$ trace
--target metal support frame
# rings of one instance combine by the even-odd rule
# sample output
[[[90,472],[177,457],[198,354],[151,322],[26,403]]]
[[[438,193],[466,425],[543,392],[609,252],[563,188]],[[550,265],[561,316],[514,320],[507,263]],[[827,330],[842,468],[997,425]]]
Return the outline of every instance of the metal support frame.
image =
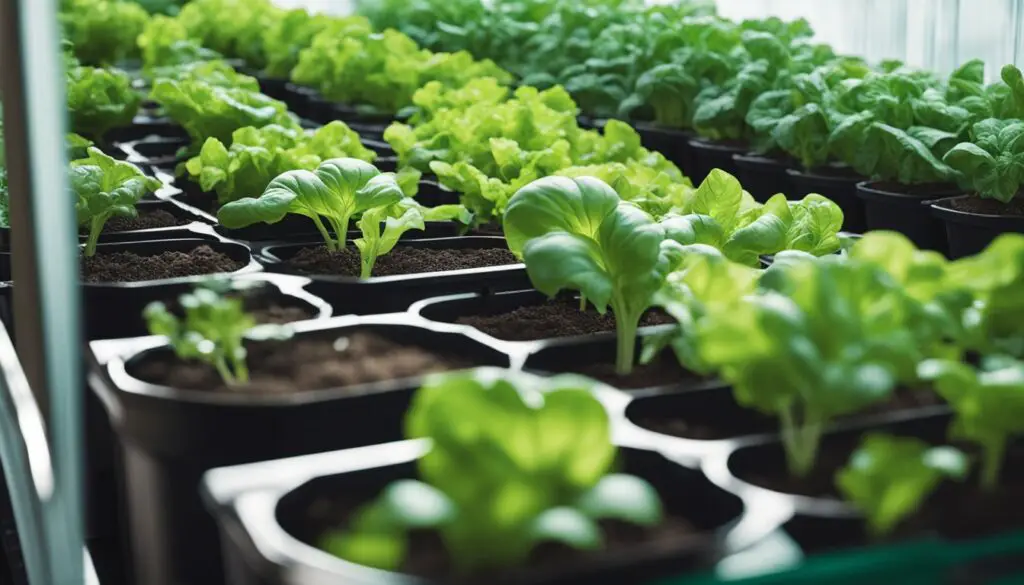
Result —
[[[9,189],[12,257],[18,356],[47,424],[53,463],[53,489],[39,493],[44,537],[50,562],[44,582],[33,576],[33,584],[77,585],[85,581],[82,500],[83,391],[77,227],[68,190],[64,140],[65,84],[60,51],[56,0],[0,0],[0,81],[3,92],[6,151]]]

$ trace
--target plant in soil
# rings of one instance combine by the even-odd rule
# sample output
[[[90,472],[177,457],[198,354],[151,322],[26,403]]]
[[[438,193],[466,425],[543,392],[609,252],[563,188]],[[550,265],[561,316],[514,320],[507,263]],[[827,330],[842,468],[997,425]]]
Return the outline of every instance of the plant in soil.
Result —
[[[179,303],[184,312],[184,317],[180,318],[174,314],[161,302],[150,303],[144,310],[144,317],[151,335],[165,335],[179,358],[200,360],[214,366],[227,386],[245,385],[249,380],[249,372],[246,362],[247,353],[244,344],[245,339],[264,340],[284,340],[290,338],[293,331],[287,326],[272,324],[257,325],[254,317],[245,312],[242,298],[224,296],[223,287],[215,285],[211,287],[197,287],[193,292],[179,296]]]
[[[822,431],[835,418],[856,413],[890,398],[897,384],[917,381],[917,366],[938,344],[945,315],[932,317],[929,308],[906,293],[901,286],[875,265],[830,256],[810,261],[789,262],[763,277],[755,294],[718,306],[695,323],[695,346],[703,363],[732,385],[738,403],[778,417],[790,474],[805,477],[813,467]],[[931,339],[921,332],[931,332]]]
[[[259,198],[245,197],[222,206],[218,212],[218,221],[227,228],[237,229],[260,222],[276,223],[290,213],[310,217],[322,236],[329,252],[345,251],[349,222],[358,215],[362,216],[357,225],[363,236],[354,242],[360,253],[362,278],[369,278],[377,258],[391,251],[403,233],[411,229],[424,229],[426,221],[458,220],[468,222],[472,219],[461,205],[444,205],[428,209],[406,196],[394,173],[382,173],[370,163],[352,158],[336,158],[322,162],[314,171],[300,170],[288,171],[275,178]]]
[[[900,522],[917,511],[945,478],[962,481],[968,476],[969,460],[964,453],[955,448],[947,446],[934,447],[919,439],[910,437],[898,437],[880,433],[872,433],[864,437],[861,444],[851,457],[847,465],[836,473],[836,485],[841,495],[859,509],[866,517],[869,532],[876,538],[884,537],[898,526]]]
[[[145,10],[135,2],[114,2],[107,0],[62,0],[58,17],[65,36],[73,44],[76,57],[89,65],[112,65],[124,60],[137,57],[139,52],[136,40],[150,17]]]
[[[438,531],[455,572],[463,575],[524,565],[534,547],[545,542],[557,542],[579,550],[600,550],[603,538],[598,520],[614,519],[642,526],[655,526],[662,521],[662,507],[655,488],[636,476],[612,473],[617,450],[611,440],[611,425],[606,411],[592,393],[593,380],[571,375],[544,378],[521,372],[488,368],[430,377],[413,398],[405,423],[407,439],[430,439],[430,450],[417,461],[419,480],[400,480],[388,485],[377,499],[359,510],[347,526],[322,537],[321,547],[349,561],[388,570],[400,570],[409,548],[409,532],[430,529]]]
[[[107,220],[114,216],[137,218],[136,204],[143,196],[159,188],[162,184],[156,179],[145,175],[133,164],[115,160],[94,147],[89,147],[87,158],[71,162],[70,183],[77,200],[75,206],[79,225],[89,228],[84,253],[86,257],[94,256],[99,236]]]
[[[534,182],[517,192],[510,200],[502,222],[510,250],[525,262],[528,275],[537,290],[552,298],[561,290],[576,290],[602,314],[610,307],[615,317],[617,338],[616,372],[627,375],[634,367],[634,349],[638,324],[641,317],[653,304],[653,298],[672,266],[672,258],[680,245],[667,238],[664,227],[635,205],[622,201],[612,188],[594,177],[548,177]]]
[[[1012,214],[1011,205],[1015,198],[1019,202],[1024,184],[1024,121],[1017,119],[1004,119],[988,118],[973,125],[970,131],[970,141],[959,143],[948,151],[943,158],[944,162],[959,173],[961,186],[980,198],[998,201],[1006,206],[1007,213]],[[1019,204],[1020,211],[1024,215],[1024,204]]]
[[[954,410],[954,419],[949,429],[949,438],[969,441],[981,447],[981,484],[983,489],[992,490],[997,487],[1007,445],[1014,438],[1024,435],[1024,362],[1002,355],[984,355],[979,368],[956,360],[926,360],[917,367],[921,378],[933,381],[936,389]]]
[[[220,59],[221,55],[215,51],[204,47],[195,39],[191,39],[186,28],[178,19],[163,15],[154,15],[149,19],[137,40],[142,56],[142,76],[151,81],[157,77],[166,76],[173,77],[173,68]]]
[[[259,128],[250,126],[234,130],[228,146],[217,138],[208,138],[197,155],[186,162],[185,169],[192,180],[197,182],[204,192],[216,192],[218,204],[222,205],[256,193],[262,193],[273,179],[284,172],[301,169],[313,170],[324,160],[347,157],[373,162],[377,154],[362,145],[359,135],[342,122],[334,121],[310,133],[273,124]]]

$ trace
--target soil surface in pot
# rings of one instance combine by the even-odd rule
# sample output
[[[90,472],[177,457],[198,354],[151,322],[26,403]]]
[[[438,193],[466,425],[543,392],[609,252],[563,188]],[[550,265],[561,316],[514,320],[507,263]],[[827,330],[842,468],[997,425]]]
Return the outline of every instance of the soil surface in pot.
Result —
[[[487,267],[514,264],[519,262],[509,250],[494,248],[461,248],[439,249],[398,246],[388,254],[377,258],[372,276],[390,276]],[[359,277],[361,270],[361,263],[359,251],[351,246],[342,251],[332,252],[322,246],[302,249],[284,264],[300,274],[326,274]]]
[[[258,324],[285,324],[312,318],[314,315],[309,311],[301,307],[292,307],[271,303],[266,303],[251,308],[247,308],[248,312],[253,316]]]
[[[545,543],[536,547],[521,570],[538,571],[568,569],[572,566],[585,566],[590,559],[612,555],[650,554],[651,550],[671,551],[696,546],[704,541],[704,537],[694,525],[684,518],[668,515],[658,527],[646,528],[618,521],[598,521],[605,542],[602,550],[587,552],[577,550],[564,545]],[[510,570],[485,572],[459,577],[455,576],[454,567],[439,535],[432,531],[414,531],[410,535],[408,552],[398,572],[439,580],[456,585],[469,584],[478,585],[507,582],[506,578]],[[340,530],[344,531],[359,508],[368,503],[365,499],[358,499],[350,495],[338,494],[333,498],[323,497],[313,501],[306,509],[305,517],[296,518],[297,537],[313,546],[320,546],[326,538]]]
[[[614,331],[616,327],[615,318],[609,309],[603,316],[590,305],[585,311],[581,311],[578,302],[570,299],[557,299],[544,304],[520,307],[512,311],[493,315],[472,315],[457,318],[455,323],[473,326],[496,338],[511,341],[528,341],[560,337],[577,336]],[[663,312],[650,311],[641,319],[640,326],[646,326],[672,323],[676,321]]]
[[[83,258],[81,272],[83,281],[88,283],[109,282],[134,282],[230,272],[243,268],[245,264],[234,260],[228,256],[204,245],[188,251],[167,251],[154,255],[140,255],[130,252],[105,253],[99,251],[91,258]]]
[[[1006,204],[993,199],[987,199],[974,196],[958,198],[953,199],[943,202],[944,206],[962,212],[986,215],[1015,216],[1020,216],[1024,217],[1024,196],[1019,195]]]
[[[172,227],[189,224],[188,220],[178,218],[164,210],[155,210],[150,212],[141,212],[136,218],[124,217],[113,217],[104,224],[103,233]],[[83,234],[87,234],[89,230],[79,230]]]
[[[648,364],[636,364],[631,373],[624,376],[618,375],[615,371],[615,365],[612,361],[592,363],[583,366],[566,368],[566,370],[599,380],[620,389],[629,390],[699,382],[703,380],[700,376],[682,367],[672,352],[664,352]]]
[[[778,422],[772,417],[751,410],[743,413],[743,417],[751,421],[748,429],[746,424],[741,432],[737,432],[735,424],[716,424],[707,416],[695,417],[688,413],[675,414],[661,413],[656,417],[648,416],[636,419],[636,425],[656,432],[676,437],[699,440],[717,440],[735,437],[741,435],[774,432],[778,431]],[[941,403],[941,399],[930,388],[898,391],[891,401],[874,406],[853,416],[861,417],[869,415],[933,406]],[[740,405],[734,404],[735,409],[744,409]],[[729,416],[727,412],[718,416]]]
[[[974,472],[963,482],[945,480],[913,517],[907,519],[893,537],[901,537],[936,530],[949,537],[973,537],[1015,529],[1024,528],[1024,506],[1020,506],[1020,497],[1024,492],[1024,444],[1018,443],[1008,448],[1003,464],[1000,484],[992,491],[985,491],[980,487],[976,466],[980,453],[973,445],[957,444],[959,448],[972,455],[975,466]],[[841,498],[835,486],[835,474],[846,465],[859,442],[857,437],[829,437],[823,442],[815,467],[806,478],[800,479],[789,476],[781,465],[770,474],[760,469],[747,475],[736,473],[741,479],[781,492],[817,497]]]
[[[470,367],[471,363],[461,357],[428,350],[415,345],[404,345],[368,331],[355,331],[333,338],[307,339],[252,343],[247,346],[251,382],[243,387],[227,387],[212,366],[196,361],[181,361],[170,354],[142,360],[132,368],[132,374],[144,381],[186,389],[222,392],[243,392],[266,394],[282,394],[359,385]]]

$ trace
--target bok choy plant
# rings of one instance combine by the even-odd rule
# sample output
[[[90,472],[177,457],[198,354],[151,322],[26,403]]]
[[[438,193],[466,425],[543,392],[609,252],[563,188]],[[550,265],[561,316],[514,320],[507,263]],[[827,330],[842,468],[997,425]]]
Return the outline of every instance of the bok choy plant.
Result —
[[[258,198],[246,197],[224,204],[218,211],[218,220],[226,227],[236,229],[259,223],[277,223],[289,214],[302,215],[312,220],[330,251],[344,250],[350,222],[358,216],[362,217],[358,224],[363,236],[355,242],[360,252],[363,278],[368,278],[378,256],[391,251],[403,233],[411,229],[424,229],[425,221],[460,220],[468,223],[470,216],[461,205],[449,205],[427,208],[406,197],[397,177],[392,173],[382,173],[370,163],[355,158],[335,158],[322,162],[314,171],[300,170],[287,171],[273,179]]]
[[[143,196],[158,189],[161,184],[157,179],[146,176],[133,164],[116,160],[93,147],[89,147],[87,158],[71,161],[70,178],[71,188],[77,198],[75,206],[79,225],[89,228],[84,253],[86,257],[94,256],[99,236],[107,220],[115,216],[133,217],[137,215],[136,205]]]
[[[483,367],[476,370],[430,377],[415,395],[405,421],[406,438],[431,440],[430,450],[417,461],[419,480],[401,480],[390,484],[379,497],[359,510],[347,529],[327,534],[320,547],[349,561],[386,570],[399,570],[408,550],[408,532],[431,528],[439,533],[457,573],[464,574],[490,569],[512,568],[523,564],[532,550],[541,542],[558,542],[580,550],[599,550],[604,542],[597,520],[614,519],[645,527],[659,525],[663,509],[655,488],[639,477],[612,472],[617,450],[612,442],[609,416],[591,391],[595,382],[572,374],[545,378],[525,373]]]
[[[150,334],[167,336],[170,344],[179,358],[200,360],[214,367],[227,386],[239,386],[249,382],[249,372],[246,360],[247,353],[244,340],[284,340],[292,336],[292,329],[287,326],[272,324],[256,325],[255,319],[244,310],[242,298],[227,296],[216,285],[199,286],[191,292],[180,296],[179,303],[185,315],[180,319],[163,302],[153,302],[145,307],[144,314]]]

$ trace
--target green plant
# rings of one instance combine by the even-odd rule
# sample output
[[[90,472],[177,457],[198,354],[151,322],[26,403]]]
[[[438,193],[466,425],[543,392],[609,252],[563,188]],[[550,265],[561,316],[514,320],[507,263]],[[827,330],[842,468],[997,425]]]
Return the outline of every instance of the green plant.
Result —
[[[125,72],[115,69],[104,69],[80,66],[68,70],[67,83],[67,101],[72,131],[98,141],[111,129],[130,125],[139,109],[142,97],[132,87],[131,79]]]
[[[285,11],[275,6],[270,0],[190,0],[181,10],[177,18],[188,32],[189,37],[198,40],[201,45],[226,56],[244,59],[250,67],[261,68],[265,65],[266,57],[264,53],[264,34]]]
[[[920,302],[908,296],[898,283],[873,264],[831,256],[811,261],[789,262],[761,278],[757,293],[719,307],[696,322],[694,334],[701,362],[732,385],[738,403],[779,417],[790,473],[804,477],[814,465],[821,433],[829,421],[888,398],[897,384],[916,380],[916,367],[937,341],[922,338],[915,323],[928,313]]]
[[[136,40],[149,19],[148,13],[141,7],[131,2],[103,0],[62,0],[59,17],[64,33],[74,46],[74,52],[78,59],[89,65],[112,65],[127,59],[137,57],[139,53]]]
[[[273,179],[286,171],[302,169],[313,170],[324,160],[347,157],[373,162],[377,154],[362,145],[359,135],[342,122],[334,121],[318,129],[312,134],[272,124],[261,128],[251,127],[239,128],[233,132],[229,147],[216,138],[207,139],[198,155],[186,161],[185,170],[204,192],[217,192],[218,203],[223,204],[245,197],[262,193]]]
[[[616,373],[628,374],[633,368],[636,333],[640,318],[652,305],[652,298],[670,269],[674,242],[666,239],[665,229],[641,209],[622,200],[611,187],[597,179],[586,177],[572,178],[548,177],[536,181],[519,190],[510,200],[503,219],[504,232],[511,252],[522,258],[534,287],[550,297],[564,289],[578,290],[602,315],[610,305],[616,321],[617,341]]]
[[[107,220],[114,216],[136,217],[137,213],[135,206],[142,197],[160,187],[160,182],[154,178],[146,176],[133,164],[115,160],[94,147],[89,147],[87,158],[71,161],[70,178],[71,188],[76,197],[75,207],[79,224],[89,228],[84,254],[87,258],[94,255],[99,236]]]
[[[989,118],[973,125],[970,134],[971,142],[960,142],[945,154],[943,161],[960,174],[962,186],[984,198],[990,198],[1007,203],[1019,194],[1024,184],[1024,121],[1018,120]]]
[[[161,302],[150,303],[143,312],[150,334],[167,336],[170,344],[179,358],[200,360],[214,366],[225,384],[230,387],[243,385],[249,382],[249,372],[246,360],[247,352],[243,342],[247,339],[260,340],[283,340],[292,336],[291,327],[271,324],[257,325],[253,316],[245,312],[243,299],[224,295],[217,289],[200,286],[190,293],[180,296],[178,300],[185,317],[180,319]]]
[[[369,21],[360,16],[339,17],[321,14],[311,14],[305,9],[295,9],[287,12],[273,21],[263,34],[263,41],[267,62],[264,72],[268,76],[276,78],[287,78],[298,63],[301,51],[309,47],[317,35],[326,30],[339,37],[346,38],[353,37],[357,38],[369,35],[372,31]]]
[[[398,569],[406,555],[410,530],[437,529],[458,574],[522,565],[536,545],[549,540],[583,550],[600,550],[603,540],[597,520],[614,519],[642,526],[656,526],[662,519],[662,507],[655,489],[639,477],[611,472],[616,454],[607,413],[592,393],[593,380],[571,375],[544,378],[521,372],[485,368],[472,371],[431,377],[415,395],[405,421],[406,437],[430,439],[430,450],[416,462],[420,480],[403,480],[390,484],[377,499],[359,510],[347,530],[328,534],[321,542],[322,548],[349,561],[388,570]]]
[[[199,148],[209,138],[215,138],[225,144],[230,144],[232,133],[237,129],[252,126],[257,128],[273,124],[297,131],[301,129],[295,117],[287,111],[287,107],[284,103],[257,92],[242,88],[217,86],[198,79],[175,80],[165,78],[155,81],[151,95],[165,110],[171,118],[183,126],[188,133],[195,148]]]
[[[411,229],[423,229],[424,222],[451,219],[470,220],[463,206],[451,205],[427,208],[406,197],[398,178],[394,173],[381,173],[371,163],[351,158],[336,158],[321,162],[314,171],[294,170],[286,172],[273,179],[259,198],[245,197],[223,205],[218,212],[218,220],[228,228],[240,228],[260,222],[276,223],[290,213],[310,217],[322,236],[329,251],[344,250],[350,221],[361,213],[362,219],[358,225],[364,235],[356,243],[362,259],[362,276],[368,278],[378,255],[391,251],[402,233]],[[380,222],[386,223],[381,232]]]
[[[950,284],[967,289],[973,296],[973,303],[965,310],[962,320],[965,331],[965,347],[983,353],[1001,353],[1024,359],[1024,296],[1018,294],[1024,285],[1024,235],[1008,233],[999,236],[980,254],[955,261],[949,267]]]
[[[177,19],[162,15],[155,15],[149,19],[137,40],[141,52],[144,74],[151,78],[158,76],[157,71],[197,62],[217,59],[221,56],[213,50],[202,47],[197,40],[191,39],[185,26]]]
[[[1012,437],[1024,434],[1024,362],[1002,355],[984,356],[979,369],[961,362],[945,360],[930,360],[922,362],[917,369],[921,378],[933,381],[938,392],[954,410],[954,419],[949,430],[951,438],[968,440],[980,446],[982,451],[981,472],[981,486],[990,491],[997,486],[1007,444]]]
[[[924,501],[939,485],[943,479],[964,480],[970,467],[967,457],[957,449],[945,446],[933,447],[916,438],[890,436],[885,434],[870,434],[865,437],[844,468],[836,474],[836,484],[843,496],[865,514],[870,532],[877,538],[891,532],[904,518],[918,510]]]

